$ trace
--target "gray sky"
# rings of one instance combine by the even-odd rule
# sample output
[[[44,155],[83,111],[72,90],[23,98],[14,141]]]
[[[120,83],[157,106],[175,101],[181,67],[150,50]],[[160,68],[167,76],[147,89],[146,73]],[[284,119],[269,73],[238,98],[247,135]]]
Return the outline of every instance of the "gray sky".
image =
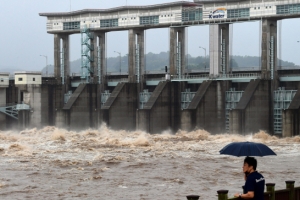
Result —
[[[79,10],[89,8],[108,8],[126,5],[143,5],[156,4],[177,1],[175,0],[153,0],[149,1],[141,0],[113,0],[111,1],[103,0],[8,0],[1,0],[0,24],[1,30],[0,45],[1,43],[0,56],[0,71],[6,68],[12,68],[20,70],[41,70],[45,65],[45,58],[39,55],[48,55],[48,64],[53,64],[53,35],[46,33],[46,17],[40,17],[37,13],[46,12],[67,12],[71,10]],[[259,22],[249,22],[247,23],[239,23],[233,25],[233,55],[242,55],[259,56]],[[285,60],[300,64],[299,50],[300,46],[300,38],[299,34],[300,30],[300,18],[282,21],[282,53],[281,58]],[[204,56],[204,50],[199,48],[199,46],[206,48],[208,53],[208,25],[204,26],[197,26],[188,28],[188,53],[194,56]],[[169,46],[168,41],[169,29],[155,29],[146,31],[146,53],[151,52],[158,53],[162,51],[168,51]],[[108,33],[108,44],[107,51],[108,57],[115,57],[119,55],[113,52],[118,51],[124,55],[128,53],[128,35],[127,31],[122,31]],[[71,35],[71,61],[80,58],[80,35]]]

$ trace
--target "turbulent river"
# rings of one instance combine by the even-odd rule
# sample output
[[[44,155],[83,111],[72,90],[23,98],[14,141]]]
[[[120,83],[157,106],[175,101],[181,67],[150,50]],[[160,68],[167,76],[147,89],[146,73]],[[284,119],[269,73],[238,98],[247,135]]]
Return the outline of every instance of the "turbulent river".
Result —
[[[275,189],[285,189],[285,180],[296,180],[295,186],[300,186],[300,137],[286,138],[279,138],[269,135],[262,131],[254,134],[245,136],[225,134],[212,135],[203,130],[188,132],[180,131],[175,134],[166,131],[160,134],[150,134],[140,131],[131,132],[110,130],[105,125],[98,130],[86,130],[81,132],[69,131],[52,127],[46,127],[42,129],[32,129],[20,131],[0,131],[0,199],[99,199],[153,200],[164,199],[179,200],[186,199],[187,195],[200,195],[200,199],[213,200],[217,199],[217,190],[225,189],[229,191],[229,197],[232,197],[234,193],[241,192],[241,187],[244,183],[242,171],[243,157],[220,155],[218,151],[227,144],[236,141],[251,141],[264,143],[277,153],[277,156],[257,157],[258,163],[258,171],[264,175],[267,183],[276,183]]]

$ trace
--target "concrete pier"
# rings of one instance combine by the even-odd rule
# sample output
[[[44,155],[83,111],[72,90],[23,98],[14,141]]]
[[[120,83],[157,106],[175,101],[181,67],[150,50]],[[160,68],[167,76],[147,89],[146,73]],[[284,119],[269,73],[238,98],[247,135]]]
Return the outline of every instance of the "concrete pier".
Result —
[[[137,98],[137,89],[136,84],[132,83],[119,83],[114,89],[111,94],[106,103],[101,107],[102,115],[102,122],[105,122],[110,128],[120,130],[136,130],[136,120]]]
[[[170,75],[179,75],[179,73],[184,74],[185,70],[185,57],[186,53],[185,46],[185,27],[172,28],[174,27],[170,28],[170,46],[169,59]],[[180,67],[177,66],[180,65]]]
[[[94,60],[93,64],[94,74],[94,83],[98,83],[99,82],[98,79],[99,79],[98,74],[100,74],[100,83],[106,83],[106,60],[106,32],[94,32],[94,38],[93,42],[94,48]],[[98,73],[98,65],[100,65],[100,73]],[[101,61],[100,62],[100,63],[97,62]]]
[[[62,76],[61,68],[62,66],[61,64],[62,60],[62,55],[64,64],[63,66],[64,69],[63,73],[64,79],[66,81],[70,80],[68,78],[70,75],[70,64],[69,60],[70,56],[69,57],[70,52],[69,36],[68,34],[54,34],[54,76],[58,79],[56,80],[61,80]]]
[[[134,83],[138,82],[139,83],[143,83],[144,81],[145,66],[144,59],[144,30],[142,29],[129,29],[129,39],[128,60],[128,82],[130,83]],[[138,58],[137,55],[137,48],[138,50]]]
[[[246,134],[256,133],[260,130],[268,130],[268,132],[272,130],[272,126],[273,118],[269,98],[270,100],[270,92],[269,92],[271,81],[256,80],[250,82],[245,89],[244,93],[242,97],[237,105],[235,109],[231,110],[229,114],[230,128],[230,133],[241,134],[245,135]]]
[[[229,24],[217,24],[215,25],[209,25],[209,41],[210,49],[209,47],[210,65],[210,74],[213,75],[226,74],[230,71],[229,66],[229,43],[230,45],[229,36]]]

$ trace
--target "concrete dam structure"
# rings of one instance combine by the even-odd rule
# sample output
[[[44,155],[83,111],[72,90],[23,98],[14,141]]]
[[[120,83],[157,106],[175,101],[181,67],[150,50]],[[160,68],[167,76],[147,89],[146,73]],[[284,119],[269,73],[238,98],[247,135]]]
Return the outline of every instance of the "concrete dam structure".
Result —
[[[20,128],[33,127],[41,127],[49,125],[71,129],[98,128],[103,122],[113,129],[135,130],[140,129],[152,133],[159,133],[169,129],[175,132],[180,129],[190,131],[196,129],[204,129],[211,133],[227,133],[248,134],[264,130],[271,134],[286,137],[300,135],[300,69],[282,69],[277,63],[277,24],[279,20],[300,17],[300,0],[229,0],[225,1],[215,0],[194,0],[194,2],[184,1],[146,6],[126,6],[108,9],[89,9],[59,13],[40,13],[40,16],[47,17],[47,32],[54,35],[54,75],[43,75],[39,72],[16,72],[13,77],[6,73],[0,73],[0,129],[15,127],[17,123]],[[261,20],[261,68],[252,70],[232,70],[229,65],[230,31],[230,23],[253,21]],[[209,25],[209,50],[210,66],[209,71],[190,72],[185,67],[186,44],[186,29],[190,26],[205,25]],[[165,73],[146,73],[144,53],[145,31],[154,28],[169,28],[169,64]],[[106,57],[106,34],[111,31],[128,30],[128,74],[107,74]],[[81,74],[70,74],[70,41],[68,37],[72,34],[81,34],[82,55]]]

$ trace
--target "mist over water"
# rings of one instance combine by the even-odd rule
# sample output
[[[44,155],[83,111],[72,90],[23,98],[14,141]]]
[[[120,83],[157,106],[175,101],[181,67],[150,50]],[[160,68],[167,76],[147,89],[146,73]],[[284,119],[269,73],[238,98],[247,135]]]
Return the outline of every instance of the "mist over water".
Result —
[[[277,156],[257,157],[258,163],[258,171],[264,175],[267,183],[276,183],[275,189],[284,189],[286,180],[296,180],[295,186],[300,186],[300,137],[286,138],[278,138],[261,131],[252,135],[235,135],[225,134],[213,135],[203,130],[196,130],[191,132],[179,131],[174,135],[167,131],[160,134],[150,134],[140,131],[129,132],[111,130],[104,125],[98,130],[87,130],[79,132],[69,131],[53,127],[46,127],[42,129],[30,129],[19,132],[15,131],[0,131],[0,199],[135,199],[185,199],[186,195],[196,194],[201,196],[200,199],[217,199],[217,190],[224,189],[229,190],[230,197],[237,192],[242,192],[241,187],[244,183],[242,171],[243,157],[220,155],[219,150],[229,143],[237,141],[251,141],[264,143],[277,153]]]

